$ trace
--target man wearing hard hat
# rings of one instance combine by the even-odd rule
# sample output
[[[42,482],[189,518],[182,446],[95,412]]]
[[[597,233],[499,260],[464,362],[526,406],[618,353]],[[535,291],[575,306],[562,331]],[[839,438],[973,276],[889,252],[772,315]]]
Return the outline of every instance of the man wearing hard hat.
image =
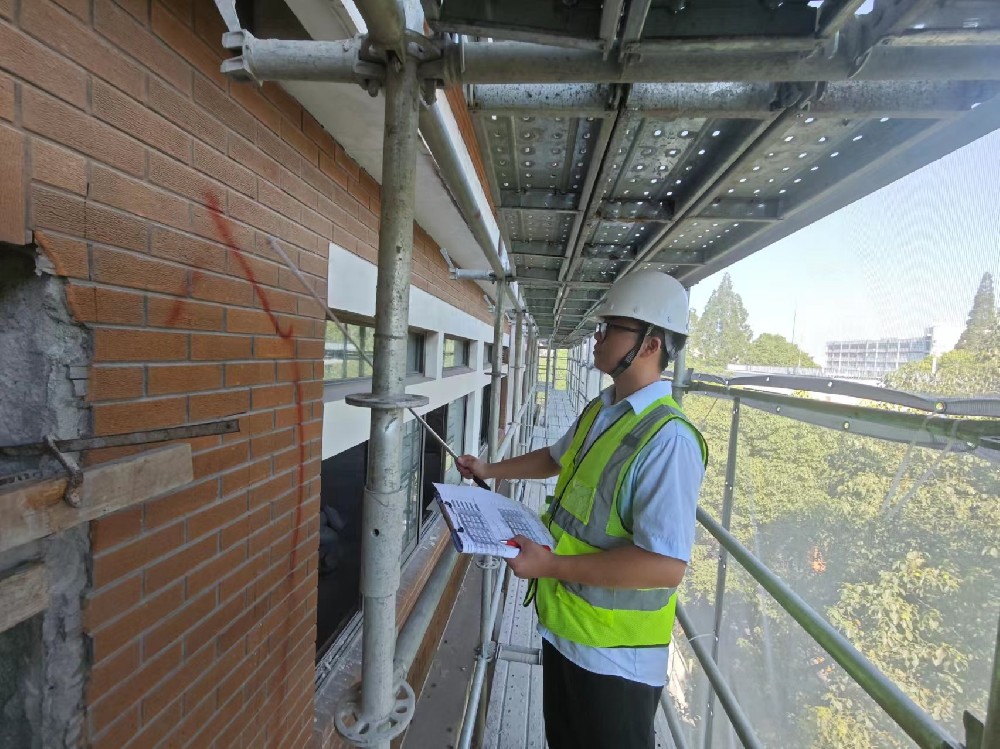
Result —
[[[552,551],[520,535],[513,540],[521,547],[518,556],[508,561],[516,576],[531,579],[543,645],[543,711],[549,749],[651,749],[654,745],[653,719],[666,678],[668,650],[676,605],[676,588],[683,578],[694,539],[696,505],[707,461],[706,441],[682,413],[661,373],[686,343],[688,313],[687,292],[674,277],[654,271],[638,271],[616,282],[594,314],[599,319],[594,346],[594,366],[613,377],[613,384],[587,405],[568,433],[553,446],[491,464],[466,454],[456,462],[463,476],[504,479],[559,477],[554,495],[544,516],[557,543]]]

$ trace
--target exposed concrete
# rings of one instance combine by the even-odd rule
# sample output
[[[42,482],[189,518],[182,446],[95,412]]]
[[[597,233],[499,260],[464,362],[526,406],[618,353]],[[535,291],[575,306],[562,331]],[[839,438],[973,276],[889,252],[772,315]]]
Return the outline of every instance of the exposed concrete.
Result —
[[[26,561],[43,560],[49,577],[50,599],[47,611],[0,634],[0,749],[80,746],[83,736],[83,693],[87,658],[82,626],[81,600],[88,583],[89,526],[84,525],[0,554],[0,577]],[[90,422],[79,377],[89,364],[91,348],[90,332],[74,322],[66,304],[64,280],[36,273],[34,258],[18,249],[0,246],[0,403],[0,445],[39,442],[46,434],[67,439],[85,434]],[[0,459],[0,478],[25,471],[40,471],[44,475],[54,475],[63,469],[53,458]]]

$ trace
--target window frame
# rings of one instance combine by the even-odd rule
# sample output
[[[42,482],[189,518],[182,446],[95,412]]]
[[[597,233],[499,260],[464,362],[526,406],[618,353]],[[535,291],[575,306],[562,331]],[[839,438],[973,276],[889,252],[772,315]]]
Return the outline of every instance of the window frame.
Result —
[[[469,368],[470,358],[471,340],[446,334],[444,337],[442,348],[442,371],[447,372]],[[448,343],[453,343],[454,347],[452,352],[453,360],[452,364],[447,364],[449,354],[448,349]],[[456,362],[455,357],[459,356],[457,355],[461,352],[462,362]]]

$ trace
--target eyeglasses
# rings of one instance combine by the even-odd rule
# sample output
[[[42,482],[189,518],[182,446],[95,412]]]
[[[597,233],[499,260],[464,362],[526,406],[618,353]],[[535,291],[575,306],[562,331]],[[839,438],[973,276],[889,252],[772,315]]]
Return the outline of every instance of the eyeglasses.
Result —
[[[615,329],[635,333],[642,333],[643,329],[639,328],[635,328],[607,321],[602,321],[597,326],[595,334],[598,338],[603,339],[606,337],[608,330]]]

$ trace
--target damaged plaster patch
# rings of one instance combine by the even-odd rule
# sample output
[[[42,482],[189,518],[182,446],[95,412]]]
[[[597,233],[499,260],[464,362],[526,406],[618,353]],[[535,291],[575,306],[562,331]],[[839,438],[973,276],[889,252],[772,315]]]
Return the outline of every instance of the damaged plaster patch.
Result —
[[[87,585],[90,553],[89,526],[85,525],[0,553],[0,576],[5,576],[22,564],[41,561],[45,565],[51,593],[47,610],[0,634],[0,749],[79,746],[83,739],[83,699],[87,662],[81,606]],[[73,375],[89,365],[92,347],[90,332],[73,320],[66,302],[65,281],[52,275],[36,273],[35,259],[23,249],[0,245],[0,396],[0,444],[38,443],[48,434],[60,439],[79,437],[87,432],[90,416]],[[58,475],[62,467],[52,458],[29,457],[16,459],[0,458],[0,478],[27,471],[40,471],[43,476]]]

